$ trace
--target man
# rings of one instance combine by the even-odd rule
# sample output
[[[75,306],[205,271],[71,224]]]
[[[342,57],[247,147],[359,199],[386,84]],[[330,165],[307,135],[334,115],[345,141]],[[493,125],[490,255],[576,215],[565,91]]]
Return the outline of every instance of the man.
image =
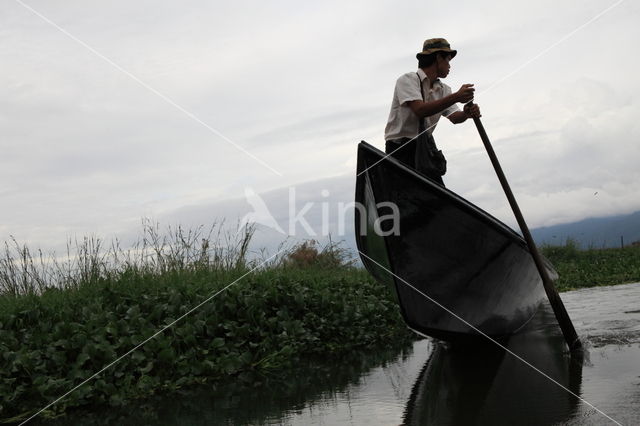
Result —
[[[478,105],[472,104],[474,89],[473,84],[465,84],[454,94],[450,87],[439,80],[448,76],[450,69],[450,60],[456,56],[457,51],[450,48],[450,44],[444,38],[435,38],[424,41],[422,52],[417,53],[418,71],[404,74],[397,80],[388,121],[385,129],[386,153],[415,169],[417,155],[419,164],[422,155],[426,155],[426,151],[417,145],[416,138],[419,132],[420,120],[424,120],[425,133],[430,137],[442,114],[455,124],[461,123],[472,117],[481,117]],[[466,104],[461,112],[457,103]],[[430,176],[441,184],[441,177]]]

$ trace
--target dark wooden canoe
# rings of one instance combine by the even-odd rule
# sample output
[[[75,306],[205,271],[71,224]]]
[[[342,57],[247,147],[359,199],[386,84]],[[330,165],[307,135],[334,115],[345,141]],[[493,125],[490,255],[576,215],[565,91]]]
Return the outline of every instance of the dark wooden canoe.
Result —
[[[411,329],[421,334],[445,340],[456,340],[479,336],[474,327],[493,337],[500,337],[514,334],[532,318],[545,296],[541,279],[523,238],[506,225],[466,200],[392,158],[384,158],[384,153],[363,141],[358,148],[355,221],[356,240],[363,264],[379,282],[389,285],[394,289],[404,319]],[[551,264],[547,262],[550,276],[558,277]],[[397,206],[397,222],[394,222],[392,205]]]

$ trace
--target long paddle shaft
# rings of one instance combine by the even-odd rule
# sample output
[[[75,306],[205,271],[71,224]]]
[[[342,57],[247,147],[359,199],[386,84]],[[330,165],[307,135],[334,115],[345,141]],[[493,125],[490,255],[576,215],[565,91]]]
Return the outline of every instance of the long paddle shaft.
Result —
[[[510,204],[537,268],[541,276],[546,294],[549,300],[568,346],[571,351],[581,348],[581,343],[579,339],[562,301],[555,287],[553,282],[550,278],[524,219],[490,142],[482,123],[479,118],[473,118],[474,121],[497,175]]]

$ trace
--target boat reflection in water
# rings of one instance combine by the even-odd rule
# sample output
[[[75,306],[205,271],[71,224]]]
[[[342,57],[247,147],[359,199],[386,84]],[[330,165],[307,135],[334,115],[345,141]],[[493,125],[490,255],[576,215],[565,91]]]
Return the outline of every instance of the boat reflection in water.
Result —
[[[579,399],[495,344],[488,341],[486,345],[454,346],[437,343],[414,385],[404,413],[404,425],[446,425],[503,424],[507,425],[522,424],[540,425],[553,424],[566,421],[575,414]],[[564,342],[550,307],[544,304],[525,329],[501,343],[511,351],[575,394],[580,396],[583,360],[578,356],[564,352]]]

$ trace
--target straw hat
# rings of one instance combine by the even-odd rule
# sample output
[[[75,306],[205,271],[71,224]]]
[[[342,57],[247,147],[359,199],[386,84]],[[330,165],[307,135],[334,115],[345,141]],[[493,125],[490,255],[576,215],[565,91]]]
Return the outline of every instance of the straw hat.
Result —
[[[449,43],[446,39],[442,38],[434,38],[425,40],[423,44],[423,48],[422,52],[418,52],[416,56],[419,60],[421,56],[425,56],[439,51],[450,53],[452,58],[456,56],[458,50],[452,50]]]

